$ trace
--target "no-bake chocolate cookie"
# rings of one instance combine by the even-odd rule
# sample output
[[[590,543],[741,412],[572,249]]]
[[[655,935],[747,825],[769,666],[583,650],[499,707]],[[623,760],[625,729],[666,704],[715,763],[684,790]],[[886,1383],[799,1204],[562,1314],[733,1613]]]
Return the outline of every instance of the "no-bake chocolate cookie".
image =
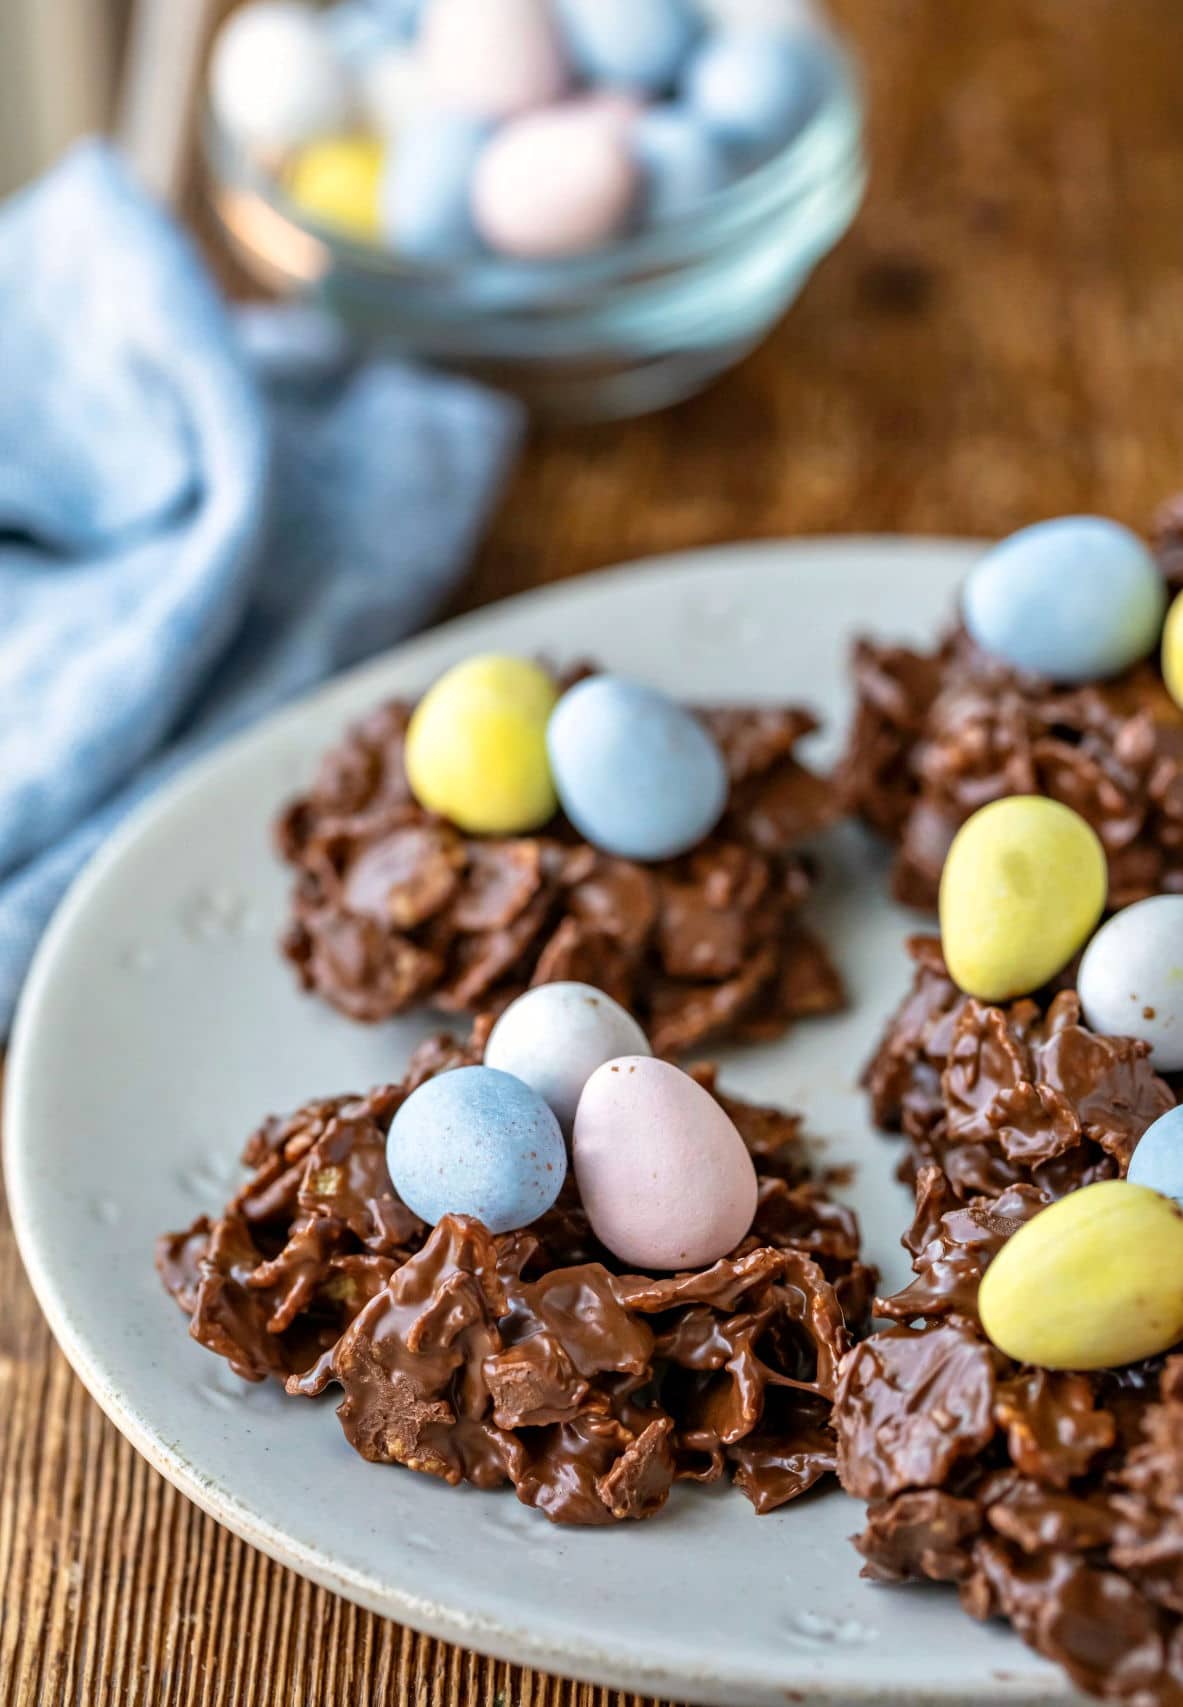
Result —
[[[361,1097],[326,1100],[265,1124],[248,1140],[243,1159],[253,1174],[219,1217],[160,1239],[156,1260],[165,1285],[190,1318],[190,1334],[247,1379],[278,1378],[293,1395],[343,1388],[338,1414],[350,1443],[365,1457],[488,1488],[511,1483],[521,1500],[558,1522],[596,1524],[657,1513],[675,1480],[713,1481],[728,1472],[761,1513],[793,1499],[833,1472],[835,1447],[828,1420],[840,1359],[867,1325],[873,1274],[858,1261],[858,1225],[813,1176],[796,1117],[716,1094],[746,1141],[759,1175],[759,1204],[751,1232],[731,1255],[702,1272],[658,1277],[627,1274],[595,1241],[570,1182],[557,1207],[526,1231],[494,1237],[477,1221],[449,1215],[430,1230],[396,1198],[386,1167],[386,1134],[395,1112],[416,1085],[439,1070],[480,1061],[487,1024],[463,1047],[441,1038],[419,1050],[406,1080]],[[713,1070],[698,1067],[694,1077],[714,1091]]]
[[[605,855],[581,839],[560,816],[540,833],[509,838],[469,837],[419,807],[407,786],[402,752],[412,706],[393,701],[363,720],[325,757],[313,787],[286,809],[276,829],[281,855],[295,870],[291,923],[282,945],[303,984],[355,1019],[375,1022],[419,1004],[457,1012],[496,1011],[533,983],[575,979],[603,989],[637,1014],[659,1055],[691,1051],[709,1037],[768,1038],[801,1016],[835,1010],[844,1002],[841,981],[822,945],[800,920],[815,874],[799,845],[833,819],[838,806],[831,785],[802,765],[794,750],[815,723],[808,713],[790,708],[724,709],[703,713],[726,758],[731,787],[728,809],[715,832],[689,855],[651,865]]]
[[[1167,691],[1156,660],[1142,662],[1109,681],[1065,688],[1015,669],[977,647],[961,627],[930,651],[860,639],[852,657],[857,709],[839,779],[845,805],[896,847],[892,889],[902,903],[934,910],[943,861],[956,830],[975,810],[993,800],[1015,794],[1044,794],[1074,808],[1096,829],[1109,858],[1111,908],[1160,892],[1183,892],[1183,712]],[[1183,501],[1174,501],[1158,517],[1154,544],[1168,588],[1183,585]]]
[[[1148,1067],[1146,1044],[1095,1035],[1083,1026],[1072,991],[998,1008],[967,999],[949,982],[935,942],[914,945],[918,966],[914,988],[890,1024],[867,1076],[878,1121],[908,1137],[907,1173],[915,1180],[917,1216],[906,1240],[916,1277],[904,1291],[874,1306],[891,1324],[854,1348],[845,1362],[834,1412],[841,1480],[849,1492],[869,1501],[866,1526],[856,1541],[868,1575],[881,1582],[938,1581],[957,1585],[965,1609],[978,1618],[1003,1617],[1034,1648],[1064,1666],[1079,1686],[1130,1707],[1179,1707],[1183,1700],[1183,1356],[1087,1374],[1020,1367],[989,1342],[978,1317],[978,1288],[988,1265],[1012,1236],[1054,1199],[1101,1178],[1122,1177],[1142,1131],[1175,1103],[1170,1087]]]

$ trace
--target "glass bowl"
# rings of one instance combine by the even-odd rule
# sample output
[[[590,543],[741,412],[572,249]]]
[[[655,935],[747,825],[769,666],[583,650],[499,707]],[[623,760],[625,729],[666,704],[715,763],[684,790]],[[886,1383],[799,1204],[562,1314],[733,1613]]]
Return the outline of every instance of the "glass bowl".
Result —
[[[655,410],[699,391],[756,345],[795,298],[815,265],[850,226],[863,193],[862,108],[857,78],[843,48],[830,36],[812,114],[786,147],[751,173],[713,194],[694,214],[655,226],[596,251],[560,262],[526,263],[485,256],[448,268],[410,262],[389,250],[350,239],[297,211],[277,180],[235,146],[207,110],[204,135],[214,207],[233,251],[268,289],[307,295],[330,309],[359,343],[463,373],[520,397],[540,418],[583,421],[631,416]]]

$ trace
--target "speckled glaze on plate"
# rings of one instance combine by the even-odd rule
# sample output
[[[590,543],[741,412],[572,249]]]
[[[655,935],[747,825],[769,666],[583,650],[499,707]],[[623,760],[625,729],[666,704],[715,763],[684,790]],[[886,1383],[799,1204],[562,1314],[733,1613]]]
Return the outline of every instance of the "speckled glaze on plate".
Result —
[[[848,712],[844,656],[856,629],[927,640],[946,617],[973,545],[848,539],[728,548],[631,567],[529,595],[453,623],[349,675],[222,750],[152,802],[103,851],[72,891],[43,943],[18,1016],[7,1078],[4,1161],[17,1237],[36,1292],[62,1348],[98,1402],[146,1457],[201,1507],[274,1557],[358,1602],[436,1635],[503,1657],[672,1699],[753,1707],[1020,1703],[1032,1707],[1076,1700],[1061,1678],[1006,1633],[965,1619],[949,1592],[871,1588],[848,1541],[860,1511],[836,1490],[758,1520],[738,1492],[681,1486],[658,1520],[587,1532],[556,1529],[509,1494],[485,1495],[356,1458],[327,1404],[289,1401],[272,1387],[248,1387],[192,1342],[152,1271],[153,1236],[220,1205],[237,1179],[240,1142],[265,1112],[398,1075],[412,1043],[434,1026],[430,1015],[365,1030],[299,994],[273,946],[284,912],[286,877],[269,853],[269,818],[347,721],[384,695],[420,690],[444,667],[481,648],[589,656],[689,697],[793,699],[813,703],[827,718],[815,755],[834,757]],[[910,1196],[893,1181],[894,1150],[871,1133],[855,1077],[908,976],[901,941],[918,920],[885,900],[884,860],[852,826],[828,837],[819,920],[853,991],[850,1013],[801,1025],[784,1043],[725,1054],[726,1079],[746,1094],[804,1109],[832,1160],[858,1167],[849,1195],[862,1216],[867,1250],[896,1284],[905,1270],[897,1238],[910,1216]]]

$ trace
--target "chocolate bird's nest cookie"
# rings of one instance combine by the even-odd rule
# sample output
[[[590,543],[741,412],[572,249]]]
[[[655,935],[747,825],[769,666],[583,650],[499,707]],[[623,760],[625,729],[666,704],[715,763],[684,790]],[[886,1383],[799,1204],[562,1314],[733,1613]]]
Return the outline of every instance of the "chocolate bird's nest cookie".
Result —
[[[1169,1087],[1149,1068],[1146,1045],[1088,1032],[1071,991],[998,1009],[961,996],[948,979],[934,944],[920,943],[915,987],[889,1026],[868,1075],[877,1120],[908,1138],[917,1214],[905,1241],[916,1277],[901,1293],[874,1306],[892,1324],[855,1346],[845,1361],[834,1410],[840,1479],[849,1492],[869,1502],[866,1525],[856,1542],[869,1577],[887,1583],[934,1581],[957,1585],[964,1608],[977,1618],[1005,1617],[1030,1646],[1064,1666],[1078,1686],[1131,1707],[1180,1707],[1183,1702],[1183,1357],[1175,1356],[1116,1371],[1083,1374],[1019,1367],[988,1342],[977,1315],[978,1289],[986,1267],[1009,1237],[1054,1198],[1101,1178],[1122,1176],[1143,1130],[1175,1102]]]
[[[842,983],[825,950],[799,917],[814,884],[814,867],[799,845],[831,821],[838,810],[833,789],[794,756],[798,742],[816,726],[808,713],[790,708],[717,709],[702,714],[723,749],[731,780],[730,802],[719,827],[700,847],[678,859],[647,865],[599,853],[558,816],[542,833],[505,839],[469,837],[417,806],[407,785],[402,754],[412,705],[392,701],[361,722],[324,759],[313,787],[289,806],[277,824],[278,849],[295,872],[291,922],[282,945],[302,984],[356,1020],[378,1021],[420,1004],[457,1012],[496,1012],[532,984],[575,979],[601,988],[635,1013],[661,1056],[691,1051],[709,1037],[770,1038],[801,1016],[837,1010],[844,1002]]]
[[[654,1515],[677,1479],[711,1482],[728,1473],[761,1513],[801,1495],[835,1468],[829,1416],[840,1360],[866,1326],[874,1276],[858,1259],[858,1224],[812,1175],[796,1117],[717,1093],[712,1069],[697,1068],[694,1076],[716,1095],[743,1135],[759,1175],[759,1205],[751,1232],[734,1252],[705,1271],[656,1277],[626,1273],[595,1241],[570,1181],[557,1207],[527,1230],[494,1237],[477,1221],[449,1216],[431,1231],[396,1196],[386,1167],[386,1136],[393,1115],[414,1086],[433,1073],[480,1060],[487,1024],[465,1046],[439,1038],[418,1051],[406,1080],[359,1097],[314,1102],[287,1119],[270,1119],[248,1140],[243,1159],[253,1174],[220,1216],[159,1240],[156,1262],[167,1289],[190,1317],[190,1334],[248,1380],[276,1377],[291,1394],[316,1395],[332,1384],[344,1390],[338,1412],[347,1438],[362,1456],[485,1488],[512,1484],[520,1500],[560,1523],[595,1524]]]
[[[839,779],[843,804],[896,846],[892,890],[903,903],[933,911],[945,855],[958,827],[982,805],[1003,797],[1031,793],[1057,799],[1080,813],[1096,829],[1109,858],[1111,907],[1117,908],[1159,892],[1183,892],[1183,713],[1166,690],[1155,659],[1141,664],[1108,682],[1063,688],[1014,669],[980,651],[960,628],[931,652],[861,639],[855,646],[852,664],[857,707]],[[1183,496],[1164,507],[1156,521],[1153,544],[1169,589],[1183,588]]]
[[[948,975],[937,938],[916,937],[908,945],[916,966],[912,988],[891,1020],[864,1076],[877,1126],[907,1138],[901,1176],[914,1181],[926,1166],[938,1166],[959,1198],[992,1197],[1015,1184],[1033,1184],[1051,1199],[1096,1181],[1125,1175],[1135,1144],[1149,1125],[1175,1104],[1171,1089],[1149,1064],[1150,1045],[1132,1039],[1099,1035],[1084,1025],[1078,996],[1070,989],[997,1008],[964,995]]]

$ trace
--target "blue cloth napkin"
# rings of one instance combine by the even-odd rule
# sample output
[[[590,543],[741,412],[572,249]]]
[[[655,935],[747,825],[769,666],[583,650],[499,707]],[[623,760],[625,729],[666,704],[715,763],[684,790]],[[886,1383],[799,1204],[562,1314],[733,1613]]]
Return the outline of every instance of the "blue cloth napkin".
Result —
[[[459,578],[515,449],[521,424],[517,405],[465,383],[379,359],[357,366],[337,326],[314,309],[256,307],[228,315],[186,238],[138,188],[111,148],[88,142],[0,211],[0,1030],[6,1033],[19,987],[44,924],[75,873],[131,805],[202,748],[331,672],[396,641],[427,620]]]

